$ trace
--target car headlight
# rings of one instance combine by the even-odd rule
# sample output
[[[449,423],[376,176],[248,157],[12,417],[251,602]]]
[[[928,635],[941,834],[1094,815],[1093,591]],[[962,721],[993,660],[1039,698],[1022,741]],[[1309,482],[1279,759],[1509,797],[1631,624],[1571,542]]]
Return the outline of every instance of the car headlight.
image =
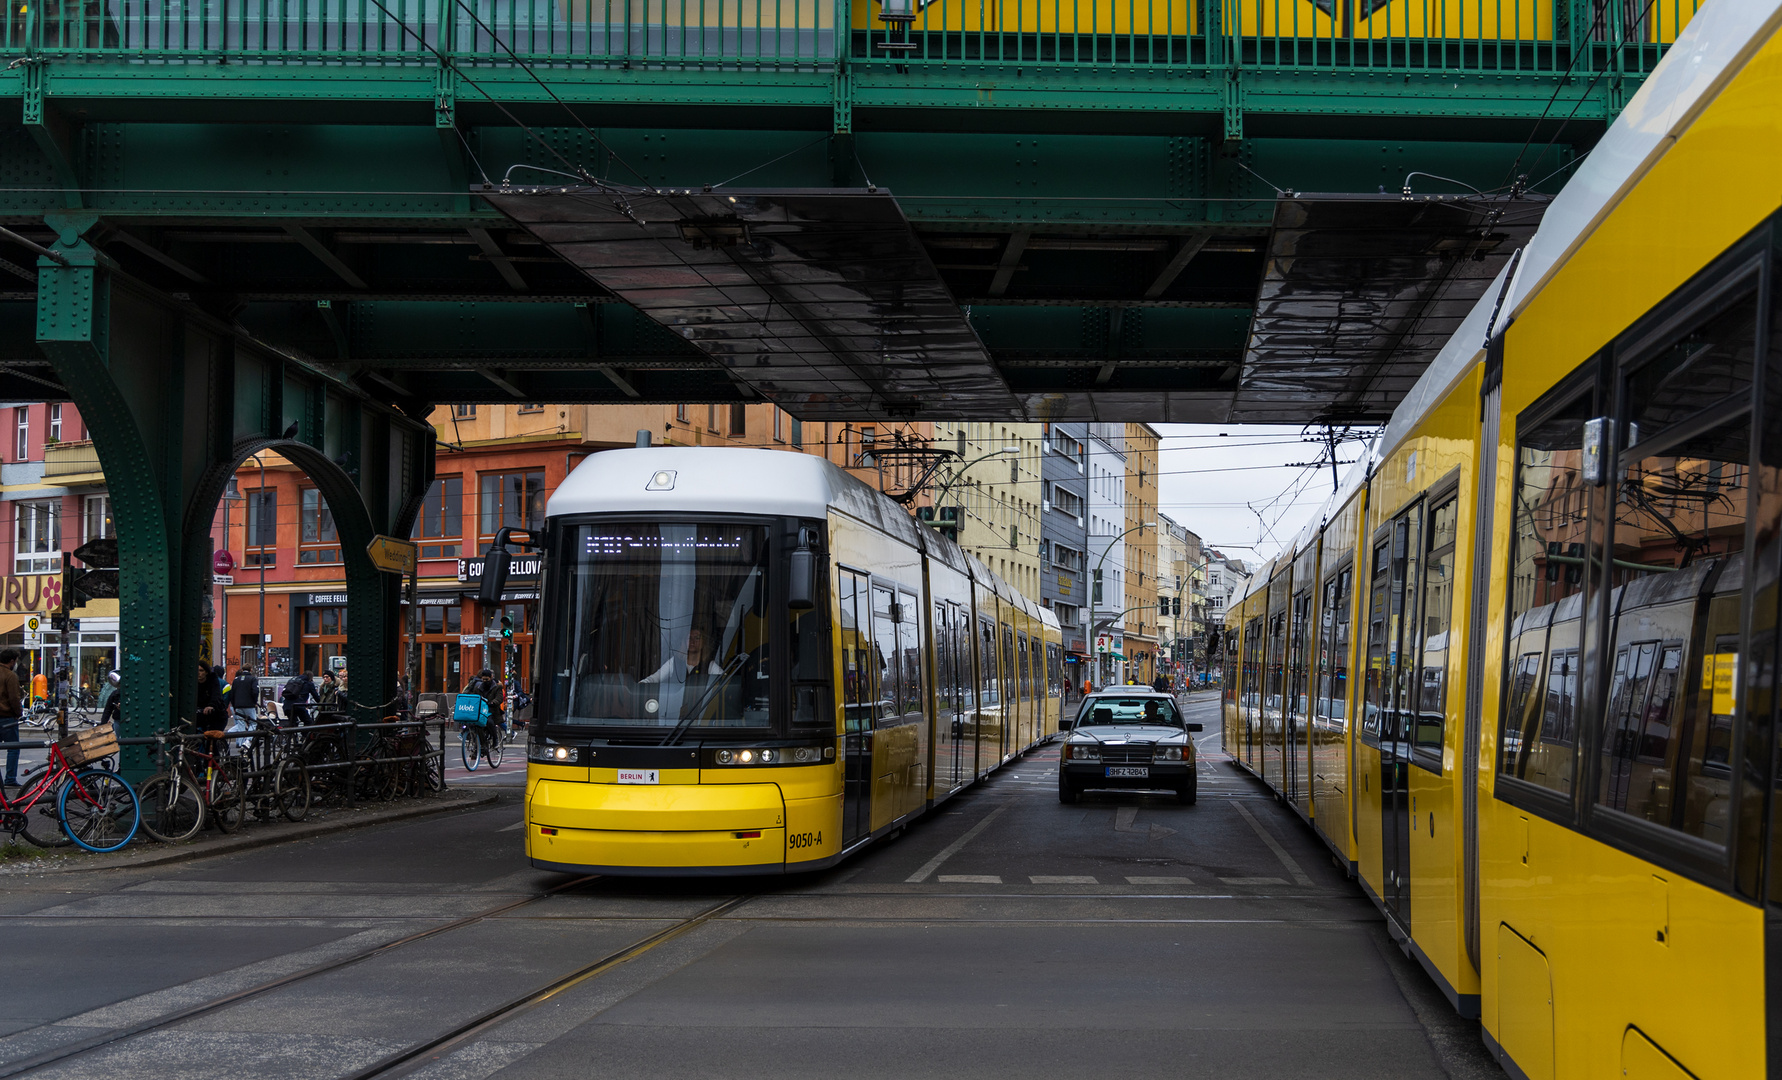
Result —
[[[1081,762],[1095,762],[1100,760],[1099,747],[1079,745],[1065,747],[1066,755],[1069,760]]]
[[[1184,748],[1179,746],[1161,747],[1157,755],[1157,760],[1162,761],[1179,761],[1183,760],[1184,754]]]

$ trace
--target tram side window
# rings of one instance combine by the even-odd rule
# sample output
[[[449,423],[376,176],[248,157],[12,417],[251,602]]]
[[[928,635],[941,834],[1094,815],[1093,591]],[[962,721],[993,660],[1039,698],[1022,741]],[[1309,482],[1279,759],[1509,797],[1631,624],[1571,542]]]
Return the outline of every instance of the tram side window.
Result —
[[[1324,583],[1322,626],[1317,684],[1317,723],[1335,731],[1342,731],[1346,725],[1346,714],[1352,578],[1353,567],[1349,566],[1329,576]]]
[[[1445,696],[1453,601],[1458,500],[1450,497],[1432,512],[1428,537],[1430,549],[1425,560],[1422,623],[1416,636],[1421,646],[1420,680],[1417,689],[1416,718],[1413,728],[1413,749],[1440,756],[1442,752],[1445,721]]]
[[[1747,563],[1743,551],[1751,493],[1752,388],[1757,307],[1755,295],[1746,293],[1632,363],[1624,385],[1633,444],[1616,457],[1611,550],[1612,671],[1602,724],[1599,805],[1718,845],[1730,841],[1734,725],[1739,703],[1742,603]]]
[[[867,582],[864,577],[844,570],[839,575],[840,636],[842,648],[842,673],[845,722],[848,731],[864,731],[870,728],[876,694],[874,688],[875,669],[869,660],[872,650],[870,635],[870,611]]]
[[[1032,697],[1030,660],[1027,635],[1023,632],[1018,634],[1017,641],[1019,688],[1020,697],[1024,700]]]
[[[954,658],[950,612],[944,602],[936,601],[933,608],[932,637],[935,649],[937,711],[940,716],[946,717],[962,707],[957,680],[957,666]]]
[[[1047,680],[1047,697],[1052,698],[1061,698],[1063,684],[1061,649],[1057,644],[1047,643],[1046,648]]]
[[[1563,794],[1572,792],[1577,764],[1576,729],[1580,627],[1583,608],[1584,569],[1593,491],[1582,473],[1583,426],[1592,413],[1591,395],[1583,394],[1521,432],[1514,489],[1513,543],[1509,574],[1509,655],[1518,659],[1506,671],[1505,710],[1500,727],[1500,776]]]
[[[1002,624],[1003,653],[1002,658],[1003,692],[1004,698],[1012,704],[1015,700],[1016,690],[1014,630],[1007,624]]]
[[[985,708],[995,707],[1000,701],[998,683],[995,643],[995,625],[990,619],[981,619],[979,625],[978,659],[979,665],[979,700]]]
[[[868,660],[879,681],[874,719],[881,722],[897,720],[904,712],[904,690],[898,658],[898,626],[893,617],[895,594],[891,589],[875,585],[871,589],[873,621],[872,650]]]
[[[1376,742],[1380,739],[1389,690],[1388,648],[1390,581],[1390,543],[1383,541],[1375,545],[1372,562],[1373,569],[1368,608],[1368,650],[1364,681],[1362,733],[1367,740]]]
[[[900,711],[903,716],[919,718],[927,713],[927,692],[920,637],[920,602],[913,594],[901,593],[896,613],[899,617],[896,623],[898,647],[896,655],[900,669],[901,702]]]
[[[1287,714],[1290,719],[1289,730],[1297,732],[1307,723],[1307,694],[1306,671],[1312,603],[1310,589],[1305,589],[1296,594],[1291,603],[1291,632],[1287,673]]]

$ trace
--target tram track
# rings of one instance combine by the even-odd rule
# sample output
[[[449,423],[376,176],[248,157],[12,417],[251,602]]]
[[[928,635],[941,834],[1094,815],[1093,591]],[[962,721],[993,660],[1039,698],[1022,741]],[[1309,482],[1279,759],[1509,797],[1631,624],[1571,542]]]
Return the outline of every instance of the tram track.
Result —
[[[403,947],[491,919],[547,899],[596,879],[599,875],[588,875],[567,881],[533,895],[499,904],[484,910],[291,973],[218,997],[132,1024],[121,1026],[12,1062],[0,1064],[0,1080],[24,1075],[122,1041],[158,1030],[240,1003],[252,998],[381,956]]]

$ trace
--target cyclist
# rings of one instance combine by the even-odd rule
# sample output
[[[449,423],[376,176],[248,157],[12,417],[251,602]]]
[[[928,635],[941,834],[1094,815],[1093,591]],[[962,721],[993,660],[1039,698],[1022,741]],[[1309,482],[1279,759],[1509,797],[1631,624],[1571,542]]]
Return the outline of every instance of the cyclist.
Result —
[[[121,673],[113,669],[107,676],[107,686],[102,707],[101,723],[116,723],[120,718],[123,695],[121,687]]]
[[[303,671],[286,682],[281,691],[280,695],[286,711],[287,718],[299,726],[306,725],[310,722],[309,702],[317,696],[317,689],[308,671]]]
[[[477,679],[473,680],[466,691],[480,695],[489,705],[492,723],[499,727],[505,740],[509,731],[505,713],[506,696],[504,687],[494,676],[492,669],[484,668]]]

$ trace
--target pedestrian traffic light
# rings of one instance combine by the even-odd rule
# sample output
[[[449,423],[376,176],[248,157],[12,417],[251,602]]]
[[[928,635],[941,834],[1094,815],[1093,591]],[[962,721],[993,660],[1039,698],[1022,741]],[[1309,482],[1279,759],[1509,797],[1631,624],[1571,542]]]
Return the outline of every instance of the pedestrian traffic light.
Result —
[[[503,615],[500,620],[500,627],[502,639],[511,639],[514,634],[514,623],[511,616]]]

